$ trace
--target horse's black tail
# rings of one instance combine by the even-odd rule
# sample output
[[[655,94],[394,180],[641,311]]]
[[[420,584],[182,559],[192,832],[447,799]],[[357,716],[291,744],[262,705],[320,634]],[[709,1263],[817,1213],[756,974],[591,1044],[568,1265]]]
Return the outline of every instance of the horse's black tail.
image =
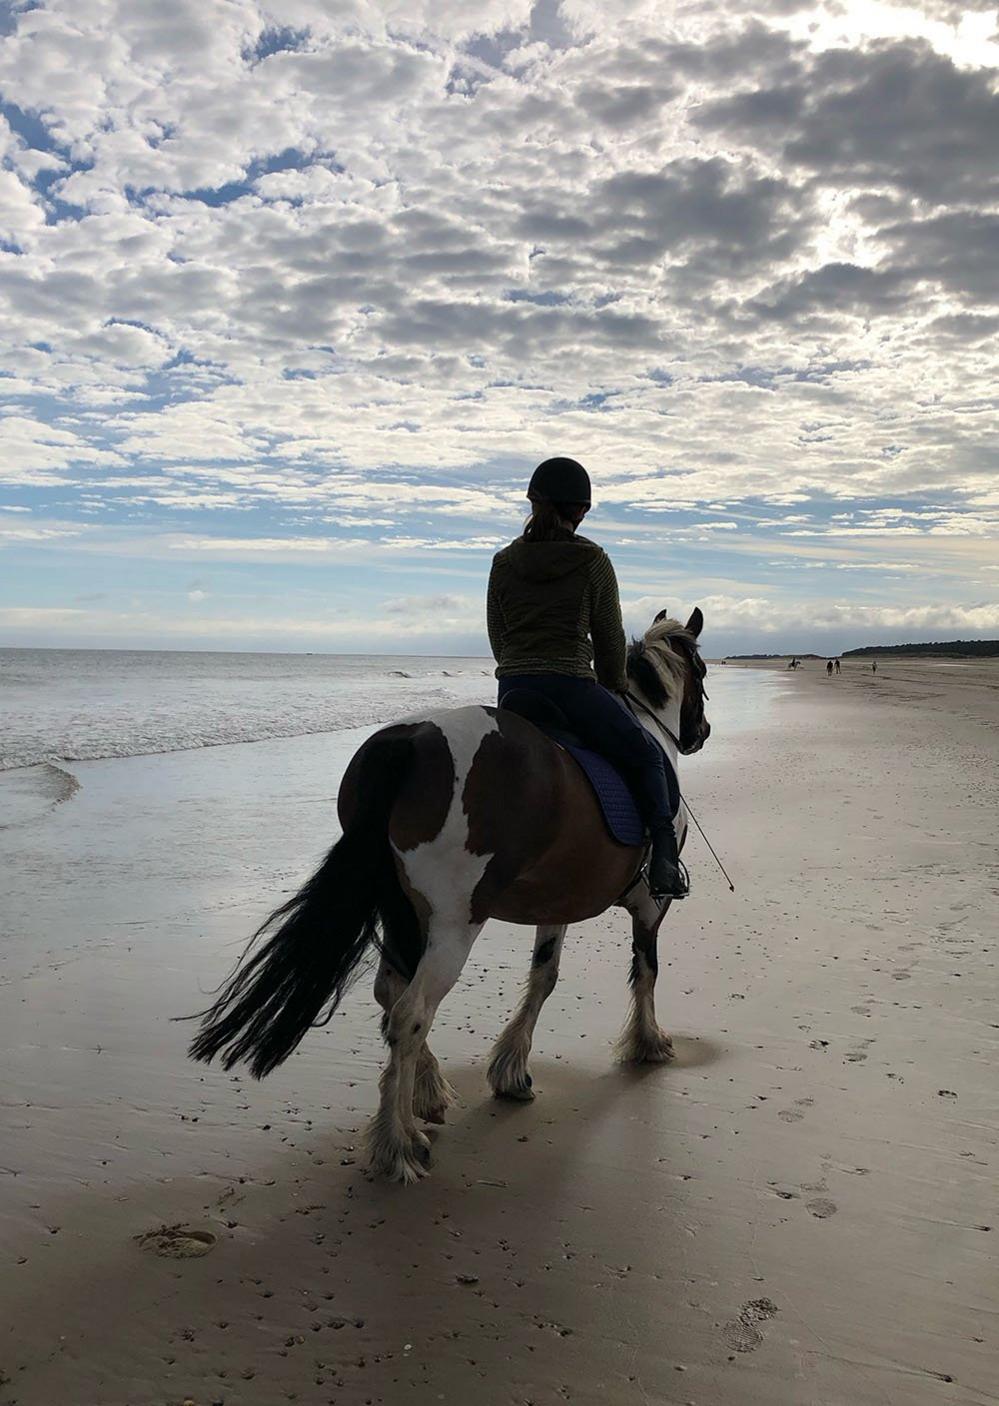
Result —
[[[394,799],[413,754],[412,736],[372,738],[359,764],[357,813],[314,875],[258,929],[251,944],[270,932],[268,939],[251,957],[247,951],[211,1007],[202,1014],[201,1028],[189,1047],[190,1057],[206,1062],[221,1054],[224,1069],[246,1060],[254,1077],[261,1079],[291,1054],[311,1026],[331,1019],[369,946],[387,944],[386,955],[403,975],[412,976],[422,945],[415,912],[400,885],[388,839],[388,818]]]

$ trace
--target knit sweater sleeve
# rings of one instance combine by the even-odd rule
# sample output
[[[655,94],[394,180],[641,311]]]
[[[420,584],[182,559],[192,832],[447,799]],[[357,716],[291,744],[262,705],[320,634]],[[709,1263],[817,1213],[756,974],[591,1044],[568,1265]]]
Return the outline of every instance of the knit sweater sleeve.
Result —
[[[491,650],[498,665],[502,662],[502,656],[507,637],[507,630],[499,598],[497,565],[494,561],[491,569],[487,593],[487,629]]]
[[[626,687],[626,647],[616,575],[607,553],[601,552],[591,571],[591,617],[590,630],[593,646],[594,666],[598,681],[610,690],[623,691]]]

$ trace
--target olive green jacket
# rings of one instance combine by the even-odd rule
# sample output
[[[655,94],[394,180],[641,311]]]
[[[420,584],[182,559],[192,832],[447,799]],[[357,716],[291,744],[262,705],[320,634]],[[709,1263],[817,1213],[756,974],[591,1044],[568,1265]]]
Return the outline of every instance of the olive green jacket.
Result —
[[[497,662],[496,676],[553,672],[597,680],[615,692],[626,688],[625,662],[626,650],[617,582],[612,564],[601,546],[583,537],[574,536],[560,541],[532,542],[519,538],[495,555],[490,576],[487,600],[487,621],[490,643]]]

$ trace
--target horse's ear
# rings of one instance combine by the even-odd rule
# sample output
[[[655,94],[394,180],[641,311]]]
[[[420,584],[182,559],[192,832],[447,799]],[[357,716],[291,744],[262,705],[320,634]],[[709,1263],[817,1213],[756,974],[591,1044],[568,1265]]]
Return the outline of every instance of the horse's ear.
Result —
[[[688,632],[695,638],[699,637],[704,624],[703,615],[700,609],[695,607],[685,627]]]
[[[660,621],[669,617],[669,612],[668,608],[664,608],[655,615],[653,623],[659,623]]]

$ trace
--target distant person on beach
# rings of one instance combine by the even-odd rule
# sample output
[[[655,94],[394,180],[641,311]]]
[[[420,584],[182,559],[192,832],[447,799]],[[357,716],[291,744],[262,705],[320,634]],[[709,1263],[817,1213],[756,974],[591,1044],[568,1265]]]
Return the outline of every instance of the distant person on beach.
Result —
[[[877,661],[872,659],[872,673],[877,674]]]
[[[488,634],[497,665],[499,702],[516,689],[534,692],[556,704],[586,745],[603,754],[620,769],[630,783],[652,840],[648,874],[651,893],[661,897],[684,897],[688,889],[680,866],[662,749],[622,701],[627,690],[626,646],[615,570],[602,547],[575,532],[591,507],[591,483],[585,468],[573,459],[559,457],[546,460],[533,473],[527,492],[532,511],[522,535],[495,556],[489,580],[487,603]]]
[[[827,660],[826,671],[827,671],[827,675],[831,676],[833,672],[833,660]]]
[[[837,675],[841,673],[841,666],[840,661],[838,658],[834,661],[835,667],[835,672]]]

